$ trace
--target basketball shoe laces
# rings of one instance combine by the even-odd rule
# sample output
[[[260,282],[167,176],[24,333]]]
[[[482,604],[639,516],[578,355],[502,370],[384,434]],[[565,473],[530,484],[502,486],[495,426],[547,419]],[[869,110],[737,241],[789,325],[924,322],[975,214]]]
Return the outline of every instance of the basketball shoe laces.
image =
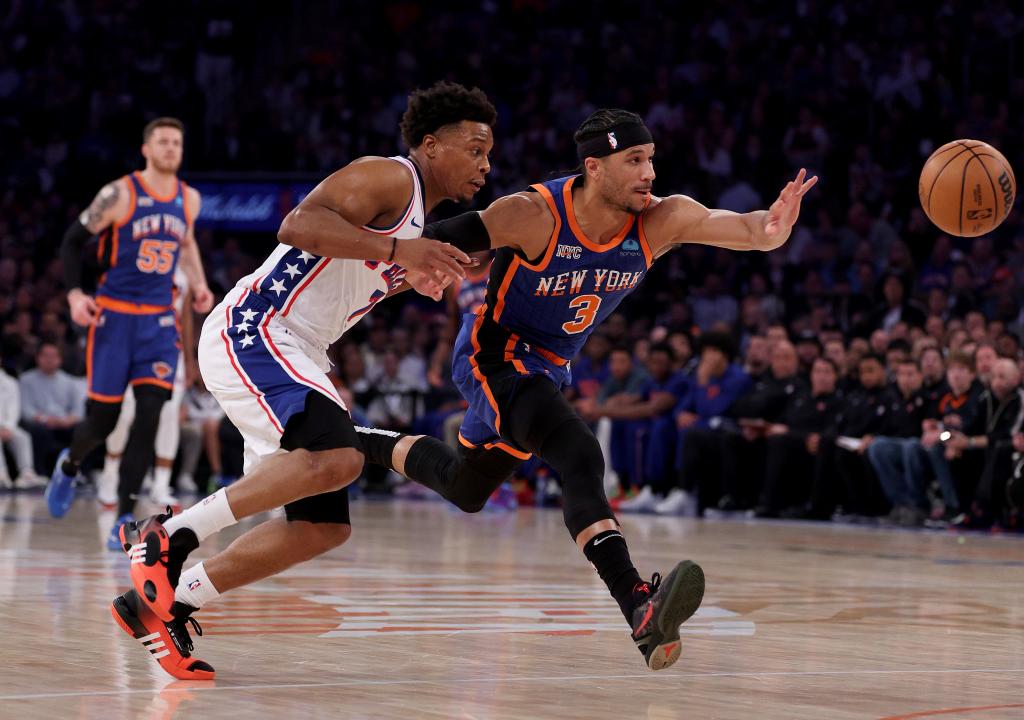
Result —
[[[634,613],[646,603],[651,602],[660,587],[662,576],[657,572],[653,572],[650,582],[644,581],[636,585],[633,591],[634,605]],[[633,638],[642,654],[646,653],[648,645],[647,641],[650,637],[649,615],[640,627],[633,627]],[[637,632],[641,633],[638,637]]]
[[[166,624],[167,629],[173,641],[178,648],[182,655],[187,656],[194,650],[194,644],[188,631],[186,623],[190,624],[197,636],[201,637],[203,633],[201,626],[195,618],[188,616],[177,618]]]
[[[662,577],[659,572],[654,572],[651,580],[649,583],[645,581],[638,584],[634,589],[634,593],[643,594],[643,598],[639,599],[638,605],[648,598],[654,595],[660,587]]]

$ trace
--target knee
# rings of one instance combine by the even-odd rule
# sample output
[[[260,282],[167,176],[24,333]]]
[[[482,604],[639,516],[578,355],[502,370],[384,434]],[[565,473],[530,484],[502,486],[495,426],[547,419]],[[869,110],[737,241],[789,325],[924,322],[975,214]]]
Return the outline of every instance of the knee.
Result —
[[[562,451],[551,453],[547,452],[550,439],[546,445],[542,456],[560,475],[565,485],[591,481],[603,482],[605,467],[604,457],[600,444],[594,435],[589,432],[569,433],[559,440],[559,444],[564,442]]]
[[[300,521],[303,527],[303,546],[308,549],[310,558],[315,557],[331,550],[343,544],[351,537],[352,529],[350,524],[330,523],[315,523],[304,521]]]
[[[305,451],[310,455],[308,482],[315,486],[315,494],[319,494],[338,490],[350,484],[358,478],[362,471],[364,463],[364,457],[361,452],[353,448],[337,448],[337,449],[313,452]]]
[[[488,497],[456,497],[451,500],[460,510],[466,513],[478,513],[482,511],[486,504]]]

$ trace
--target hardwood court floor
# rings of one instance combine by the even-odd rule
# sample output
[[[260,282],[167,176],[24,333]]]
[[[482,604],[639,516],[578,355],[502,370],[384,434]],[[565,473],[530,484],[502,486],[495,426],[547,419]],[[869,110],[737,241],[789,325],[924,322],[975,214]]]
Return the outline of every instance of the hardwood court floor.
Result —
[[[1024,538],[888,531],[826,525],[689,520],[630,516],[623,518],[634,558],[644,575],[688,556],[702,563],[709,581],[705,605],[685,628],[683,656],[673,669],[647,672],[610,597],[568,538],[558,512],[527,509],[514,514],[461,515],[438,503],[354,503],[354,536],[348,545],[285,574],[226,596],[198,614],[207,634],[197,640],[196,655],[217,667],[216,682],[174,682],[108,618],[108,602],[127,585],[127,561],[99,543],[111,519],[82,499],[64,521],[50,521],[37,495],[0,495],[0,717],[7,718],[463,718],[786,718],[1024,718]],[[248,524],[219,535],[204,553],[225,545]]]

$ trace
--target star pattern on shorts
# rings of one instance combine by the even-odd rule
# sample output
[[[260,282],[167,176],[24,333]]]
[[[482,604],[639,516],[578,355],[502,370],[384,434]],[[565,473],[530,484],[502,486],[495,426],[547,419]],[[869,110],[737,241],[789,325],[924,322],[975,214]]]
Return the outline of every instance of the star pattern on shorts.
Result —
[[[244,333],[240,339],[240,347],[245,348],[251,346],[254,342],[255,337]]]

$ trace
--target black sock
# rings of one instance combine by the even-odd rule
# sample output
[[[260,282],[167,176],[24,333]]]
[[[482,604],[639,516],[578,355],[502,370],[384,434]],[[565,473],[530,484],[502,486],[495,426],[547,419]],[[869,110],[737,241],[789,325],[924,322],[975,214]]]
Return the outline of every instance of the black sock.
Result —
[[[401,433],[373,428],[356,426],[356,431],[361,441],[365,458],[369,462],[393,470],[393,451],[399,440],[406,436]]]
[[[586,544],[583,551],[588,561],[592,563],[619,606],[628,623],[632,624],[632,617],[636,602],[632,591],[642,581],[630,558],[624,538],[619,530],[606,530],[591,538]]]
[[[453,464],[459,461],[456,451],[444,443],[430,436],[424,436],[415,442],[410,448],[405,461],[405,469],[407,477],[444,496],[448,485],[448,476]]]
[[[63,461],[61,468],[62,472],[67,475],[73,477],[77,475],[79,470],[79,465],[75,463],[68,458]]]

